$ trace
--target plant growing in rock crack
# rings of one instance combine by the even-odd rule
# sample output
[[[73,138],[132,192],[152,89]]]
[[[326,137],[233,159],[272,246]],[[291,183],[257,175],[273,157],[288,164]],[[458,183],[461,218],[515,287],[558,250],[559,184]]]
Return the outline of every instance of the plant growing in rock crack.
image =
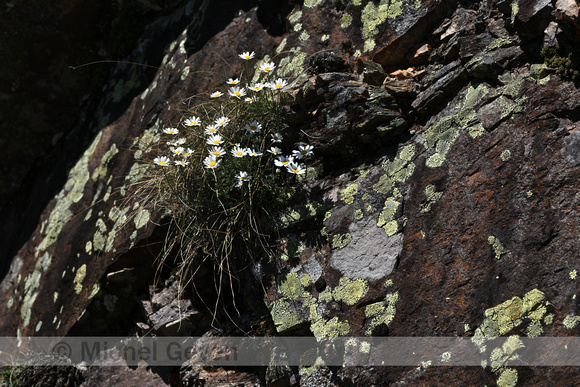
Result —
[[[282,208],[293,193],[297,175],[304,174],[306,169],[304,162],[312,153],[312,146],[303,144],[294,146],[284,143],[286,125],[282,109],[287,81],[273,76],[275,63],[265,61],[257,66],[258,74],[250,84],[246,79],[248,65],[255,53],[246,52],[238,56],[245,61],[246,70],[238,77],[231,77],[219,89],[214,91],[201,102],[184,109],[178,122],[164,128],[160,142],[150,158],[154,165],[142,183],[153,205],[170,210],[172,223],[160,263],[168,263],[168,258],[177,255],[178,274],[182,290],[191,283],[199,295],[193,278],[203,263],[213,264],[218,302],[224,294],[223,283],[229,283],[229,294],[234,295],[233,280],[241,269],[259,261],[265,256],[271,256],[269,236],[275,231],[273,220],[277,211]]]
[[[549,67],[556,69],[556,73],[563,78],[571,79],[575,82],[580,80],[580,66],[574,54],[570,53],[566,56],[562,56],[562,51],[559,45],[552,47],[543,47],[540,54],[544,59],[544,63]]]

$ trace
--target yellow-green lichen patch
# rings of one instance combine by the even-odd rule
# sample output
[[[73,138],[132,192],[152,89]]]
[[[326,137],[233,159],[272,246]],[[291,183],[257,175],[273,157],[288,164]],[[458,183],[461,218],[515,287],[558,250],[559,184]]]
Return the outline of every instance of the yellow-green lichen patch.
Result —
[[[150,212],[144,209],[140,209],[135,216],[134,221],[136,228],[138,229],[146,225],[150,218]]]
[[[358,191],[358,184],[354,183],[349,185],[344,189],[340,191],[340,195],[341,199],[342,200],[347,204],[351,204],[354,202],[354,198]]]
[[[278,46],[275,50],[276,54],[280,54],[284,49],[287,43],[287,38],[285,37]]]
[[[507,252],[499,240],[499,239],[491,235],[488,238],[488,242],[492,247],[494,251],[495,257],[495,258],[499,260],[503,254],[507,253]]]
[[[91,292],[89,296],[89,299],[91,299],[99,292],[100,288],[99,284],[97,283],[95,283]]]
[[[323,359],[319,356],[318,355],[312,366],[305,367],[301,367],[299,370],[299,375],[305,377],[303,376],[308,376],[319,370],[321,366],[322,367],[326,365]]]
[[[329,40],[329,35],[327,34],[325,34],[321,36],[321,42],[325,42]]]
[[[290,311],[290,304],[282,298],[281,300],[277,300],[271,305],[270,309],[270,313],[272,317],[274,323],[278,332],[284,332],[288,330],[296,327],[304,322],[301,318],[298,312],[294,311]]]
[[[491,368],[494,373],[501,371],[504,367],[505,363],[518,357],[517,352],[520,349],[525,347],[523,343],[518,336],[514,335],[509,337],[503,344],[501,348],[494,348],[490,356],[490,362]]]
[[[485,133],[485,129],[481,123],[476,123],[478,124],[469,127],[468,132],[471,138],[475,138],[479,137]]]
[[[328,321],[321,317],[312,323],[310,327],[311,330],[318,342],[327,338],[335,338],[339,336],[348,334],[350,330],[350,325],[345,321],[339,321],[337,317],[334,317]]]
[[[576,280],[578,276],[577,270],[576,269],[572,271],[569,274],[569,278],[572,280]]]
[[[476,116],[475,106],[481,102],[489,91],[482,83],[475,88],[472,86],[469,87],[463,100],[456,105],[458,112],[454,115],[450,115],[442,118],[425,130],[423,134],[424,141],[424,145],[429,155],[426,161],[426,165],[431,168],[439,167],[445,162],[446,156],[452,145],[458,138],[461,131],[471,126],[470,123]]]
[[[366,52],[375,48],[375,39],[379,32],[379,26],[385,22],[388,18],[393,19],[402,14],[402,9],[403,7],[402,0],[381,0],[379,4],[375,5],[373,2],[369,2],[364,8],[361,13],[361,21],[363,25],[362,35],[365,41],[364,46],[364,51]]]
[[[352,240],[352,237],[350,233],[345,233],[347,234],[340,234],[334,235],[332,243],[332,248],[335,249],[339,249],[343,248],[349,244]]]
[[[304,61],[307,56],[305,53],[300,52],[300,47],[290,49],[291,55],[281,59],[276,70],[277,75],[281,77],[285,77],[289,75],[296,75],[300,74],[303,70]],[[256,74],[258,77],[260,73],[257,70]],[[256,79],[257,82],[257,76]]]
[[[26,277],[24,285],[24,294],[21,306],[21,315],[23,322],[23,327],[27,327],[30,321],[32,305],[33,305],[38,295],[37,291],[42,274],[48,270],[52,261],[52,257],[46,252],[44,255],[38,258],[33,271]]]
[[[388,293],[385,297],[385,301],[370,304],[365,307],[365,316],[370,320],[368,328],[365,333],[367,336],[371,336],[376,327],[383,324],[388,326],[392,321],[396,313],[396,304],[399,298],[398,291],[393,293]]]
[[[357,303],[368,292],[369,288],[367,281],[363,279],[350,280],[349,278],[344,277],[340,279],[339,284],[333,291],[333,297],[336,301],[343,302],[347,305],[351,306]]]
[[[361,209],[357,209],[356,211],[355,209],[354,215],[354,219],[357,220],[361,220],[363,217],[363,211]]]
[[[287,261],[294,258],[298,258],[305,250],[306,246],[303,242],[294,238],[292,238],[287,241],[286,247],[280,256],[280,260]]]
[[[73,281],[74,285],[74,289],[76,294],[80,294],[82,290],[82,283],[86,275],[86,264],[83,264],[82,266],[77,269],[75,277]]]
[[[293,24],[297,22],[302,16],[303,12],[300,10],[297,11],[293,13],[288,17],[288,21]]]
[[[85,245],[85,250],[87,254],[91,254],[92,250],[92,243],[91,241],[87,241]]]
[[[515,297],[492,308],[488,309],[484,312],[485,319],[475,332],[472,341],[478,345],[481,352],[485,351],[485,343],[487,338],[495,338],[505,334],[522,323],[524,318],[530,318],[532,322],[541,320],[546,310],[546,305],[545,294],[537,289],[534,289],[525,294],[523,298]]]
[[[580,323],[580,316],[568,315],[564,318],[564,319],[562,323],[567,329],[571,329],[575,328],[578,323]]]
[[[500,387],[516,387],[518,378],[516,369],[511,368],[506,368],[501,371],[497,381],[497,386]]]
[[[346,13],[345,12],[342,16],[341,21],[341,28],[346,28],[350,26],[352,22],[352,17],[350,14]]]
[[[42,321],[38,321],[38,322],[35,328],[35,332],[39,332],[41,328],[42,324]]]
[[[373,190],[378,193],[383,194],[388,194],[391,189],[392,189],[394,185],[394,181],[390,178],[388,174],[385,174],[380,176],[379,181],[374,185],[373,186]]]
[[[421,205],[421,212],[429,212],[433,204],[437,202],[441,197],[443,193],[441,192],[436,192],[436,188],[435,186],[430,184],[425,189],[425,193],[426,199]]]
[[[102,156],[100,165],[93,171],[92,178],[94,180],[102,180],[106,176],[107,170],[108,165],[111,159],[119,152],[116,144],[113,144],[107,152]]]
[[[302,23],[298,23],[294,25],[293,29],[296,33],[297,32],[301,31],[303,26]]]
[[[284,213],[280,216],[279,223],[282,228],[287,228],[295,226],[299,223],[305,220],[310,219],[316,216],[329,208],[333,206],[315,202],[302,205],[298,205],[293,207],[289,210]]]
[[[322,0],[304,0],[304,7],[309,8],[314,8],[318,6],[322,3]]]
[[[81,158],[74,167],[70,170],[67,181],[63,189],[56,197],[57,201],[55,206],[51,212],[46,226],[46,230],[44,238],[38,248],[39,252],[45,250],[50,246],[55,243],[63,227],[72,217],[72,213],[70,209],[71,204],[79,202],[84,195],[84,188],[89,178],[88,162],[89,158],[95,150],[101,138],[101,131],[96,137],[90,147],[86,150]]]
[[[451,353],[449,352],[445,352],[441,354],[441,361],[442,363],[446,363],[450,361],[451,359]]]
[[[107,232],[107,228],[105,222],[100,218],[98,218],[96,222],[95,227],[96,231],[93,237],[93,241],[92,244],[94,249],[98,251],[102,251],[105,247],[106,243],[106,239],[105,234]]]
[[[291,300],[295,300],[302,295],[304,291],[304,287],[310,283],[310,278],[306,273],[302,278],[298,278],[298,273],[290,273],[283,278],[278,287],[278,292],[288,299]]]
[[[377,227],[382,227],[389,237],[393,235],[398,231],[398,224],[394,218],[400,205],[400,202],[396,201],[393,197],[389,197],[385,202],[384,208],[379,216],[377,223]]]

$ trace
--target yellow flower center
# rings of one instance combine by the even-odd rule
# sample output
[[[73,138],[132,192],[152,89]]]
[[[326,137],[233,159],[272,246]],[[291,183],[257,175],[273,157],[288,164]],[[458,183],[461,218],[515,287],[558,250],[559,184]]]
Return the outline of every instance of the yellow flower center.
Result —
[[[165,164],[166,166],[166,162],[164,161],[160,161],[159,164],[160,165],[164,166]]]
[[[216,161],[210,161],[209,165],[210,167],[214,167],[217,163]]]
[[[236,156],[241,156],[244,154],[241,152],[236,152]]]
[[[289,161],[282,161],[282,164],[285,165],[289,164]]]

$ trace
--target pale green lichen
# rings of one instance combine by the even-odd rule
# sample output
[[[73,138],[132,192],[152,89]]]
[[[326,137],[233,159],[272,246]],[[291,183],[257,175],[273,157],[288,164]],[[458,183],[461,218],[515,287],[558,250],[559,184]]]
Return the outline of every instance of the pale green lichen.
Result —
[[[284,49],[287,43],[287,37],[285,37],[278,46],[275,50],[276,54],[280,54]]]
[[[305,285],[303,281],[299,278],[297,273],[289,273],[281,282],[278,287],[278,292],[285,297],[290,300],[295,300],[303,294]],[[307,277],[307,285],[310,281],[310,278],[307,274],[303,276],[303,278]]]
[[[24,294],[20,308],[21,316],[23,322],[22,325],[24,327],[28,326],[31,317],[32,307],[38,295],[37,291],[43,273],[47,271],[50,266],[53,258],[46,252],[45,254],[38,258],[33,271],[26,278],[24,285]]]
[[[355,209],[354,215],[354,219],[357,220],[361,220],[363,217],[363,211],[361,209],[357,209],[356,211]]]
[[[516,369],[511,368],[507,368],[502,370],[499,377],[498,376],[497,385],[499,387],[516,387],[518,378]]]
[[[290,311],[290,304],[283,299],[281,300],[277,300],[271,305],[270,309],[270,313],[272,317],[274,323],[278,332],[283,332],[296,327],[304,322],[301,318],[298,312]]]
[[[421,212],[429,212],[433,204],[437,202],[441,197],[443,193],[444,192],[438,192],[436,191],[436,187],[434,185],[430,184],[425,189],[425,193],[426,199],[421,205]]]
[[[470,127],[470,123],[476,116],[475,106],[490,92],[482,83],[475,88],[471,85],[468,89],[463,100],[456,105],[458,112],[454,115],[449,115],[444,117],[428,128],[423,132],[424,143],[428,156],[426,161],[426,165],[431,168],[439,167],[445,162],[446,156],[452,145],[460,135],[461,131]]]
[[[334,235],[332,243],[332,248],[335,249],[339,249],[343,248],[349,244],[352,241],[352,237],[350,233],[345,233],[347,234],[338,234]]]
[[[576,269],[572,271],[569,274],[570,279],[572,280],[576,280],[578,276],[577,270]]]
[[[310,328],[315,337],[318,341],[328,338],[335,338],[339,336],[346,335],[350,330],[350,325],[345,321],[339,321],[338,317],[334,317],[328,321],[321,317],[312,323]]]
[[[339,280],[339,285],[333,289],[333,297],[336,301],[345,303],[347,305],[351,306],[355,304],[360,301],[369,290],[369,286],[367,280],[361,279],[351,280],[345,277],[344,277]]]
[[[341,21],[341,28],[346,28],[350,26],[352,22],[352,17],[350,14],[346,13],[345,12],[342,16]]]
[[[506,149],[500,155],[500,157],[504,162],[509,160],[511,157],[511,151]]]
[[[77,269],[75,277],[73,281],[74,285],[74,289],[76,294],[80,294],[82,290],[82,283],[86,275],[86,264],[83,264],[82,266]]]
[[[323,360],[320,356],[317,356],[316,360],[312,366],[305,367],[301,367],[299,370],[299,375],[305,377],[303,376],[308,376],[312,374],[320,369],[321,366],[322,368],[325,364]]]
[[[388,293],[385,297],[385,301],[370,304],[365,307],[365,316],[370,320],[369,327],[365,333],[367,336],[371,336],[376,327],[383,324],[387,326],[392,322],[396,313],[396,304],[399,298],[398,291],[393,293]]]
[[[485,352],[485,345],[486,339],[495,338],[505,334],[522,323],[524,318],[529,318],[533,321],[539,321],[542,317],[542,313],[545,313],[545,294],[537,289],[534,289],[525,294],[523,298],[515,297],[485,311],[484,313],[485,319],[475,332],[472,341],[478,345],[481,352]]]
[[[295,23],[302,17],[303,12],[300,10],[297,11],[291,14],[288,18],[289,22],[294,24]]]
[[[507,252],[499,240],[499,239],[491,235],[488,238],[488,242],[492,247],[494,251],[495,257],[495,258],[499,260],[503,254],[507,253]]]
[[[316,202],[311,203],[298,205],[293,207],[284,213],[280,215],[278,222],[281,228],[288,228],[293,227],[303,221],[314,218],[323,212],[333,206],[329,204],[324,204]],[[325,216],[324,220],[328,219]],[[325,214],[328,215],[328,212]]]
[[[451,359],[451,353],[449,352],[445,352],[441,354],[441,362],[446,363],[450,361]]]
[[[303,72],[303,68],[304,62],[307,56],[306,54],[300,51],[300,47],[296,47],[289,50],[291,54],[288,56],[281,59],[276,70],[277,75],[280,77],[285,77],[289,75],[297,75]],[[252,82],[257,82],[260,72],[256,70],[255,77],[257,79]]]
[[[96,222],[95,227],[96,231],[93,237],[92,245],[95,250],[100,251],[104,249],[106,244],[106,240],[105,233],[107,232],[107,228],[105,223],[102,218],[98,218]]]
[[[385,202],[385,204],[377,222],[377,227],[381,227],[384,229],[388,236],[392,236],[397,232],[398,228],[398,224],[394,218],[397,212],[401,202],[396,201],[393,197],[389,197]]]
[[[342,200],[347,204],[351,204],[354,202],[354,198],[358,191],[358,184],[354,183],[349,185],[344,189],[340,191],[340,195],[341,199]]]
[[[321,37],[321,42],[324,42],[328,41],[330,36],[327,34],[323,34]]]
[[[110,161],[119,151],[116,145],[117,144],[113,144],[107,152],[102,156],[100,165],[93,171],[92,178],[94,181],[101,180],[106,176],[107,170],[108,165]]]
[[[44,238],[38,247],[38,251],[43,251],[56,242],[63,227],[72,217],[72,213],[70,207],[73,203],[77,203],[84,195],[84,188],[89,178],[88,162],[90,157],[94,152],[100,141],[102,133],[98,133],[90,147],[86,150],[81,158],[71,170],[70,170],[67,181],[62,191],[56,197],[57,201],[55,206],[51,212],[46,226],[46,230]]]
[[[580,316],[568,315],[563,319],[562,323],[567,329],[571,329],[575,328],[578,323],[580,323]]]
[[[321,4],[322,2],[322,0],[304,0],[304,4],[303,2],[304,7],[309,8],[314,8]]]
[[[302,30],[302,23],[298,23],[294,25],[293,30],[296,32],[298,32]]]
[[[378,193],[383,194],[388,194],[391,189],[392,189],[394,185],[394,181],[387,175],[389,174],[385,174],[380,176],[379,181],[374,185],[373,186],[373,190]]]
[[[513,25],[515,21],[515,19],[519,11],[519,5],[517,1],[515,0],[511,3],[511,24]]]
[[[369,2],[364,8],[361,13],[361,21],[363,25],[362,32],[363,39],[365,40],[364,47],[365,52],[372,50],[376,46],[375,39],[379,32],[379,26],[385,22],[388,18],[393,19],[402,14],[403,5],[402,0],[381,0],[379,4],[375,5],[373,2]]]
[[[137,229],[141,228],[147,224],[150,218],[150,212],[144,209],[140,209],[135,216],[133,220]]]
[[[475,139],[475,138],[479,137],[485,133],[485,129],[481,123],[478,123],[478,124],[471,126],[468,128],[468,132],[470,136],[471,137]]]

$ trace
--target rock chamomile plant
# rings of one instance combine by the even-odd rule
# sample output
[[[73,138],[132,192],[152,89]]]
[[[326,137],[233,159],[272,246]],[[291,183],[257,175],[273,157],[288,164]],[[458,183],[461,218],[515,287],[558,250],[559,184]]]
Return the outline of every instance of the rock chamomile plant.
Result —
[[[286,144],[284,140],[287,125],[284,118],[283,109],[287,80],[274,77],[275,63],[263,61],[255,66],[256,74],[251,82],[244,79],[248,71],[243,71],[239,77],[229,79],[219,88],[204,98],[201,102],[185,108],[179,122],[164,128],[161,134],[161,141],[151,158],[153,165],[147,176],[151,202],[170,211],[172,224],[161,260],[164,264],[169,257],[175,257],[182,289],[190,283],[196,285],[192,279],[203,262],[213,264],[218,303],[225,283],[231,285],[239,270],[272,255],[271,247],[277,213],[291,197],[297,182],[296,176],[306,173],[305,161],[312,155],[313,147],[306,144]],[[256,54],[245,52],[239,56],[247,69]]]

